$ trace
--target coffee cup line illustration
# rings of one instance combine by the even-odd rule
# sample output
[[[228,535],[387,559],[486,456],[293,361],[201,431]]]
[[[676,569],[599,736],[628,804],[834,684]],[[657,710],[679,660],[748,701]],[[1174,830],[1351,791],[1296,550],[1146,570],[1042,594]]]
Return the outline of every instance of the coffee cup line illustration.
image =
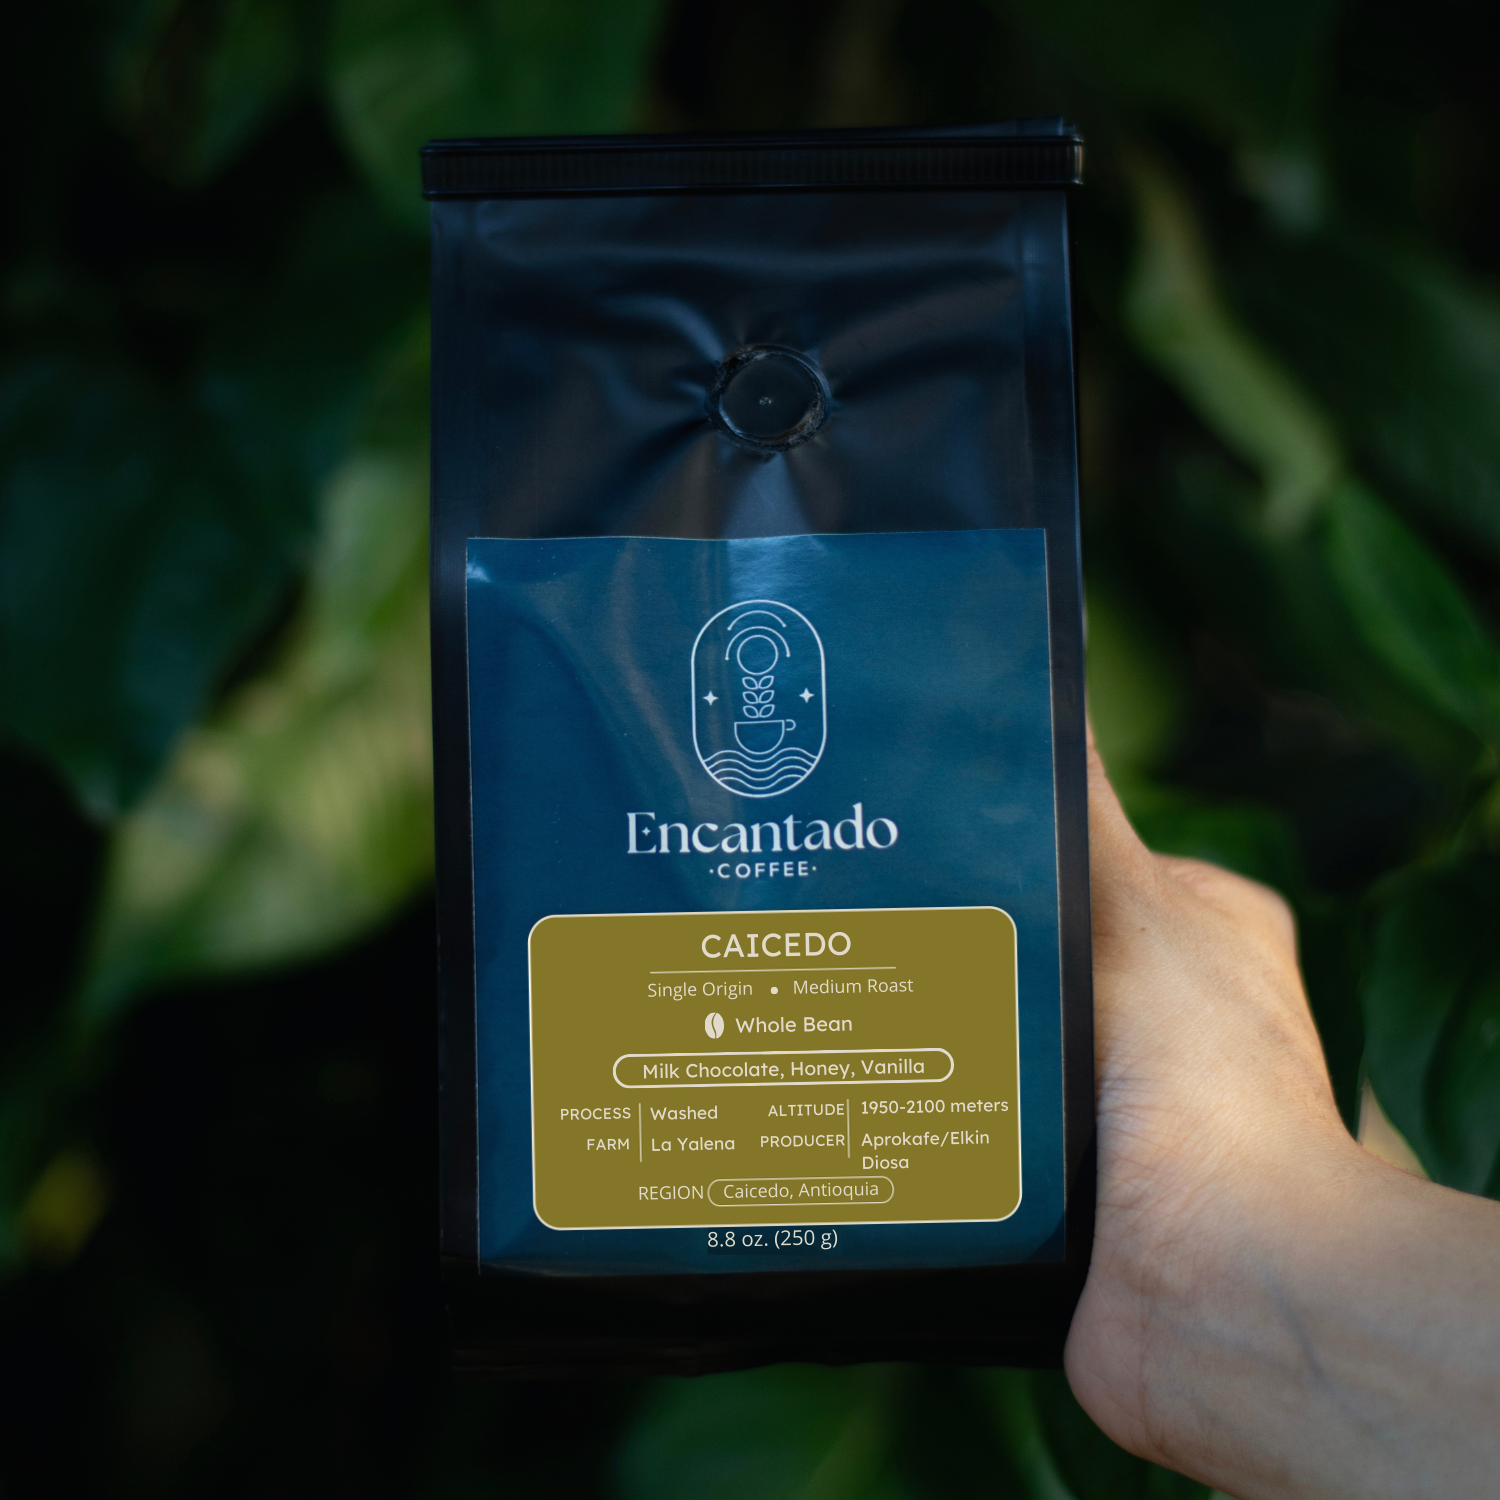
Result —
[[[779,795],[802,783],[821,759],[826,740],[825,659],[821,637],[804,614],[778,600],[746,600],[718,612],[706,622],[695,641],[692,660],[693,739],[701,765],[720,786],[741,795],[760,798]],[[801,705],[794,717],[779,705],[790,697]]]

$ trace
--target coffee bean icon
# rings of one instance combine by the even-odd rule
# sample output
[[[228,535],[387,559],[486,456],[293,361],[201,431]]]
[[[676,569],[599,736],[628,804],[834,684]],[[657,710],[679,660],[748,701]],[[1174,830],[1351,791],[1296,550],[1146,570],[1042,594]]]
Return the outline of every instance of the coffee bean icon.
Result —
[[[724,1021],[721,1013],[713,1012],[707,1015],[704,1025],[705,1030],[709,1037],[716,1039],[722,1036],[724,1029]]]

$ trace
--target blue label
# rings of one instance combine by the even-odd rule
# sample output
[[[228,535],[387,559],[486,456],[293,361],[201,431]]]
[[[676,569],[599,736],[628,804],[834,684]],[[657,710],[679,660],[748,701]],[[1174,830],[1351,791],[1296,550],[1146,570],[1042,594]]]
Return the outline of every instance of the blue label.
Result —
[[[1045,541],[1041,529],[699,540],[619,538],[469,541],[467,606],[472,789],[480,1258],[491,1265],[607,1274],[982,1264],[1061,1259],[1064,1194],[1057,872]],[[942,1032],[941,1004],[869,950],[883,924],[816,919],[685,925],[653,967],[614,980],[588,923],[560,929],[545,919],[591,915],[924,912],[1000,909],[1014,957],[1011,1084],[993,1100],[961,1102],[965,1062]],[[1020,1201],[1001,1212],[932,1212],[917,1186],[922,1161],[942,1158],[951,1176],[983,1187],[993,1129],[976,1109],[1004,1110],[1018,1137]],[[914,1030],[895,1047],[789,996],[848,989],[882,990],[870,1006],[908,1007]],[[534,930],[551,932],[548,963],[606,977],[578,999],[575,1027],[531,969]],[[652,1069],[733,1048],[714,1076],[756,1076],[734,1095],[662,1088]],[[580,1182],[609,1181],[619,1192],[594,1215],[535,1173],[576,1147]],[[547,1127],[577,1134],[543,1143],[532,1107],[570,1034],[577,1037],[578,1088],[545,1094]],[[790,1091],[814,1066],[836,1078],[889,1069],[901,1083]],[[797,1192],[870,1201],[838,1212],[795,1208]],[[760,928],[772,928],[781,983],[767,992]],[[591,1056],[592,1017],[606,1015],[620,1034]],[[535,1054],[534,1006],[548,1005],[547,1056]],[[941,1052],[944,1084],[906,1083]],[[768,1169],[755,1152],[816,1148]],[[751,1102],[775,1126],[733,1128]],[[727,956],[739,981],[705,979]],[[811,965],[838,966],[837,981],[811,976]],[[914,1126],[909,1110],[950,1110]],[[653,1119],[691,1120],[673,1135]],[[888,977],[859,980],[856,962]],[[875,1134],[869,1111],[891,1110]]]

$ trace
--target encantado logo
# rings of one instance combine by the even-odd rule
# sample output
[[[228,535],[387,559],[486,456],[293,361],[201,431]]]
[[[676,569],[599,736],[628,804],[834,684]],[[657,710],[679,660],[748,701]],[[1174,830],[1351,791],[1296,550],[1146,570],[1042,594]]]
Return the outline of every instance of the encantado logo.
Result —
[[[764,799],[780,795],[800,785],[818,764],[826,742],[826,693],[824,652],[819,636],[809,620],[797,610],[775,600],[747,600],[719,611],[704,624],[694,644],[691,666],[694,747],[702,765],[712,779],[731,793]]]

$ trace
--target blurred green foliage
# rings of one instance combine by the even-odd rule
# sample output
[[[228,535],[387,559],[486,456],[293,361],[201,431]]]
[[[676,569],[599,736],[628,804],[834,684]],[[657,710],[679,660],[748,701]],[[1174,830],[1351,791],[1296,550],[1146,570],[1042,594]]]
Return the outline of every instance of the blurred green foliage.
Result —
[[[421,197],[417,150],[429,139],[460,136],[605,132],[619,129],[640,99],[659,7],[655,0],[472,0],[337,0],[331,7],[327,87],[344,139],[389,211],[416,227],[426,225],[426,207]]]
[[[806,0],[737,8],[684,0],[74,0],[11,17],[0,98],[15,156],[4,222],[0,365],[0,872],[14,955],[0,1012],[0,1493],[26,1495],[105,1486],[152,1494],[287,1485],[390,1493],[933,1497],[980,1492],[1064,1500],[1204,1494],[1107,1443],[1054,1375],[894,1368],[768,1370],[695,1381],[444,1391],[426,1281],[432,1076],[421,1055],[430,999],[430,752],[425,704],[425,233],[414,149],[431,134],[923,123],[1062,114],[1085,127],[1091,182],[1076,204],[1091,705],[1100,742],[1131,815],[1154,847],[1216,860],[1277,885],[1297,908],[1310,993],[1347,1119],[1368,1085],[1435,1179],[1500,1195],[1500,972],[1489,936],[1500,893],[1500,106],[1488,74],[1484,8],[1466,1]]]

